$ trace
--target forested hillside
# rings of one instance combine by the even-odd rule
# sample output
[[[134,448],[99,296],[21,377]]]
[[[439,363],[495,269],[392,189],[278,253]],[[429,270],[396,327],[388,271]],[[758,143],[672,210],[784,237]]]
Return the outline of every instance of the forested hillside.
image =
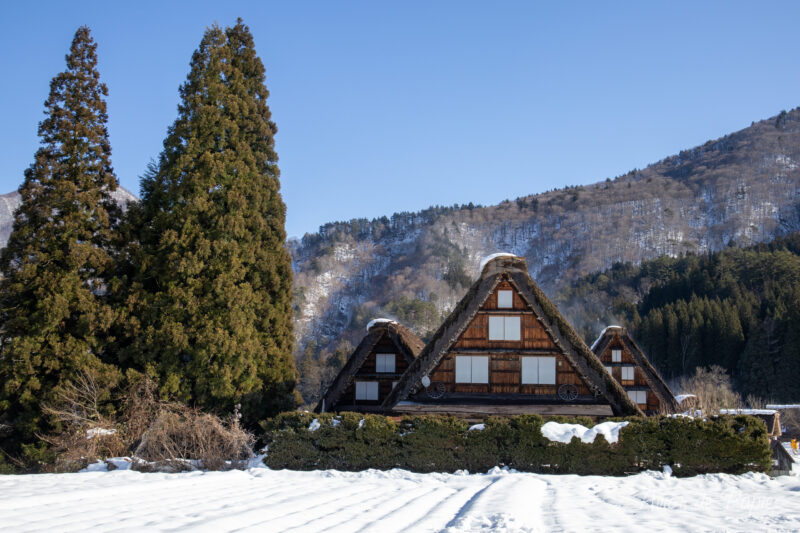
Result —
[[[617,263],[609,270],[583,277],[559,295],[558,302],[571,315],[589,343],[602,325],[621,322],[629,327],[656,367],[668,378],[689,374],[697,366],[719,365],[730,371],[741,393],[776,401],[796,401],[800,395],[800,234],[796,233],[784,238],[742,249],[731,246],[719,252],[698,255],[690,254],[676,258],[664,257],[644,262],[639,266]]]
[[[662,256],[676,257],[686,253],[702,254],[726,248],[730,244],[745,246],[800,231],[800,110],[796,109],[756,123],[740,131],[667,158],[648,167],[590,185],[564,188],[487,207],[472,205],[435,207],[416,213],[400,213],[372,220],[360,219],[328,224],[317,232],[289,242],[295,271],[294,298],[295,321],[302,395],[312,402],[341,355],[360,340],[366,322],[377,315],[400,319],[423,338],[436,328],[476,276],[480,258],[493,252],[511,252],[526,258],[532,276],[551,297],[581,276],[609,268],[616,263],[636,264]],[[566,316],[580,323],[578,308],[592,305],[590,293],[586,301],[566,302]],[[492,176],[492,183],[502,185],[502,176]],[[594,323],[596,334],[605,324]]]

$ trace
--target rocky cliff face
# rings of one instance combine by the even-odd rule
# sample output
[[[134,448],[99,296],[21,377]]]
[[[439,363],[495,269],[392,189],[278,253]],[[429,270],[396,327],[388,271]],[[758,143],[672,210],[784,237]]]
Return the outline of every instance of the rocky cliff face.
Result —
[[[526,257],[533,278],[551,295],[580,275],[609,267],[615,262],[637,262],[658,256],[717,250],[733,242],[742,246],[800,230],[800,108],[667,158],[644,169],[591,185],[562,189],[486,207],[433,208],[419,213],[403,213],[370,221],[362,219],[324,225],[320,232],[289,243],[294,261],[295,274],[296,330],[300,350],[310,338],[322,346],[330,346],[343,337],[355,342],[361,337],[363,322],[376,315],[393,315],[423,335],[437,326],[437,319],[426,319],[417,311],[433,304],[440,313],[448,312],[476,276],[480,257],[502,250]]]

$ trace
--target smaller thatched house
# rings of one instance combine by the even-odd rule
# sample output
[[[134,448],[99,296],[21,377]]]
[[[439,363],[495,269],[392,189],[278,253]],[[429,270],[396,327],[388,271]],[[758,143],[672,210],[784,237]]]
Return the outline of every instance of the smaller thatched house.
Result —
[[[508,254],[498,254],[483,261],[479,277],[408,369],[383,403],[383,410],[388,413],[449,414],[469,418],[497,415],[537,414],[550,415],[620,416],[642,414],[618,383],[607,374],[600,362],[528,274],[526,259]]]
[[[422,349],[424,344],[412,331],[396,322],[386,319],[375,319],[367,327],[367,333],[351,355],[316,407],[314,412],[339,411],[378,412],[382,403],[408,367]]]
[[[676,413],[679,408],[678,402],[662,378],[624,327],[616,326],[608,326],[601,334],[592,346],[593,352],[601,361],[605,368],[624,389],[630,398],[648,415],[663,413]]]

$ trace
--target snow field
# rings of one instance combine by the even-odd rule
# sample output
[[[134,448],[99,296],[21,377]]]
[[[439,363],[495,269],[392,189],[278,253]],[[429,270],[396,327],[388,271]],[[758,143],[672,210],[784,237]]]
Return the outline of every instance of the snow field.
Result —
[[[0,530],[5,532],[30,531],[319,531],[373,531],[383,533],[395,531],[713,531],[800,531],[800,476],[772,478],[762,474],[730,475],[718,474],[679,479],[650,471],[624,478],[568,475],[557,476],[510,472],[496,468],[485,474],[417,474],[399,470],[350,473],[334,471],[274,471],[260,466],[247,471],[144,474],[128,470],[0,477]]]

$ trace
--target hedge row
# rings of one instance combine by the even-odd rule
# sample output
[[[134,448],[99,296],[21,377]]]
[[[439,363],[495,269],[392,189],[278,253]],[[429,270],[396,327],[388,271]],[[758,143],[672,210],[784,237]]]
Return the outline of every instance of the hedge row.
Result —
[[[484,430],[469,431],[470,424],[458,418],[443,416],[423,416],[407,417],[398,421],[382,416],[348,412],[337,414],[283,413],[264,423],[268,451],[265,463],[271,468],[300,470],[333,469],[348,471],[400,468],[416,472],[452,472],[463,469],[473,472],[484,472],[495,466],[505,466],[525,472],[612,475],[621,475],[670,465],[676,475],[686,476],[713,472],[738,473],[770,470],[771,456],[765,423],[749,416],[721,416],[706,421],[670,417],[628,418],[629,424],[621,430],[619,443],[609,444],[601,435],[591,444],[582,443],[576,436],[569,444],[552,442],[541,435],[541,427],[546,420],[537,415],[524,415],[511,418],[486,418]],[[589,419],[569,419],[558,417],[549,420],[593,426]],[[320,428],[310,432],[309,427],[317,418]]]

